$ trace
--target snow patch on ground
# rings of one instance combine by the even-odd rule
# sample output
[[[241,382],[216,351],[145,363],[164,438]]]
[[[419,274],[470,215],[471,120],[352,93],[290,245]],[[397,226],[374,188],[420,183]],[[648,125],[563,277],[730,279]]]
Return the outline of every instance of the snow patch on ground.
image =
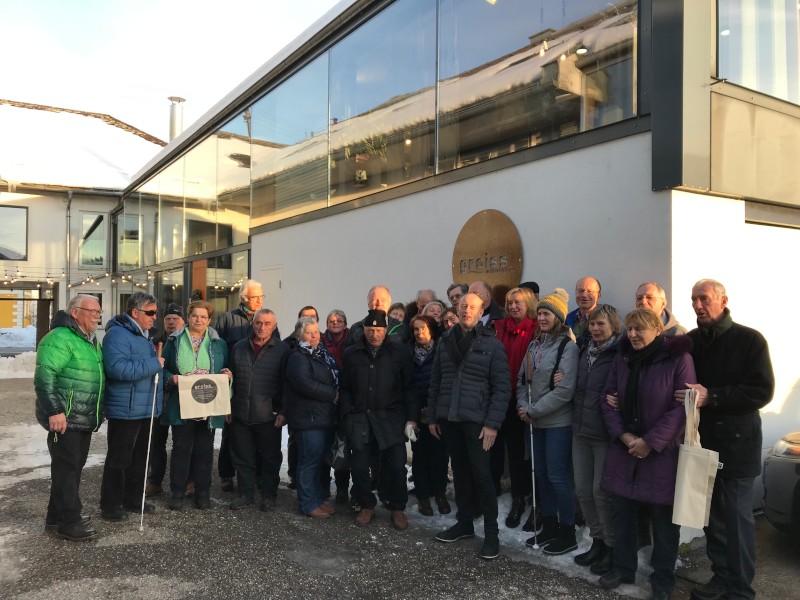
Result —
[[[26,327],[0,328],[0,348],[31,348],[36,346],[36,327],[32,325]]]
[[[13,357],[0,357],[0,379],[25,378],[33,378],[36,361],[36,352],[25,352]]]

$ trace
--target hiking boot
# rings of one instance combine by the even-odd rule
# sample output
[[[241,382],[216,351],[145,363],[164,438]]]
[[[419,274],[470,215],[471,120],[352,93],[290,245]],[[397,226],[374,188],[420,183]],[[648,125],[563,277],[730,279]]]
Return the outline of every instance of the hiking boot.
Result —
[[[444,543],[452,543],[461,539],[474,537],[474,529],[471,521],[457,521],[454,525],[447,529],[438,533],[435,537],[436,540]]]
[[[500,555],[498,533],[493,534],[485,534],[485,538],[479,555],[481,559],[491,560]]]
[[[358,513],[356,517],[356,524],[360,527],[365,527],[374,519],[375,515],[375,508],[362,508]]]
[[[605,550],[606,546],[604,541],[598,538],[594,538],[590,549],[586,552],[579,554],[574,557],[574,561],[577,565],[585,567],[590,566],[599,560],[601,556],[605,554]]]
[[[451,510],[451,507],[445,494],[441,493],[435,495],[435,500],[437,504],[437,509],[439,513],[443,515],[450,514]]]
[[[170,496],[167,502],[167,505],[170,510],[174,510],[179,511],[183,510],[184,506],[184,496]]]
[[[58,536],[71,541],[82,541],[91,539],[97,536],[97,531],[93,528],[88,526],[82,522],[78,522],[67,526],[61,525],[58,526],[55,532]]]
[[[404,511],[400,510],[393,510],[391,514],[391,523],[394,528],[400,531],[405,531],[408,527],[408,520],[406,515]]]
[[[241,495],[235,499],[231,502],[229,506],[230,510],[239,510],[245,507],[254,503],[254,499],[253,496]]]
[[[544,549],[544,554],[554,556],[568,553],[577,549],[577,543],[574,524],[571,523],[567,524],[559,524],[558,533],[557,537],[549,543]]]
[[[514,528],[518,527],[525,509],[525,497],[514,496],[512,499],[512,503],[511,508],[505,522],[506,528]]]
[[[603,552],[599,558],[594,562],[592,564],[590,568],[590,572],[597,575],[604,575],[613,569],[613,548],[607,545],[606,544]]]
[[[145,497],[152,497],[161,494],[163,490],[161,485],[157,485],[152,483],[147,483],[145,490]]]
[[[421,514],[425,516],[433,516],[433,511],[430,500],[429,498],[418,498],[418,509]]]

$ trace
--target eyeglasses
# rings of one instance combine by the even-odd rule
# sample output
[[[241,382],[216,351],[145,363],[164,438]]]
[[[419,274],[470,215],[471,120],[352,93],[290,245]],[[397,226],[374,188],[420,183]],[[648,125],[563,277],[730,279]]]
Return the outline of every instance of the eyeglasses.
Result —
[[[138,312],[139,312],[146,315],[150,317],[156,316],[157,312],[157,310],[148,310],[146,311],[142,310],[138,310]]]
[[[102,310],[101,310],[86,308],[78,306],[76,308],[90,312],[93,316],[97,316],[98,317],[102,315]]]

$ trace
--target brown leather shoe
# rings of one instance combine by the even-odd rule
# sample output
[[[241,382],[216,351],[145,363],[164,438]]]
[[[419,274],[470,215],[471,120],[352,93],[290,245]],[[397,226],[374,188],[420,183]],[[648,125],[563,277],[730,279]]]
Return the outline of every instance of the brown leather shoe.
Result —
[[[367,526],[374,518],[375,514],[375,510],[370,508],[362,508],[358,513],[356,517],[356,524],[361,527]]]
[[[391,514],[391,522],[394,528],[401,531],[408,529],[408,520],[406,516],[404,511],[394,510]]]
[[[162,493],[162,486],[147,482],[145,490],[145,497],[152,497],[158,495]]]
[[[325,510],[320,506],[319,506],[312,511],[308,513],[307,512],[308,516],[317,519],[324,519],[330,517],[330,513]]]
[[[335,512],[335,508],[332,504],[324,503],[319,506],[322,510],[324,510],[330,514],[334,514],[336,511]]]
[[[436,502],[439,513],[444,515],[451,513],[451,507],[449,503],[445,494],[437,494],[435,497]]]
[[[418,509],[421,514],[425,516],[433,516],[433,512],[429,498],[418,498]]]

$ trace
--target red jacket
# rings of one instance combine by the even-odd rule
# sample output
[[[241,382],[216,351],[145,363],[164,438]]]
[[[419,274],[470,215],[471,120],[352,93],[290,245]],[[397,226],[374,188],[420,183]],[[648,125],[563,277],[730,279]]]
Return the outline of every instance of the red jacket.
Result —
[[[516,398],[517,377],[526,351],[537,328],[537,323],[527,316],[518,325],[511,316],[495,321],[496,336],[501,342],[508,357],[511,376],[512,398]]]

